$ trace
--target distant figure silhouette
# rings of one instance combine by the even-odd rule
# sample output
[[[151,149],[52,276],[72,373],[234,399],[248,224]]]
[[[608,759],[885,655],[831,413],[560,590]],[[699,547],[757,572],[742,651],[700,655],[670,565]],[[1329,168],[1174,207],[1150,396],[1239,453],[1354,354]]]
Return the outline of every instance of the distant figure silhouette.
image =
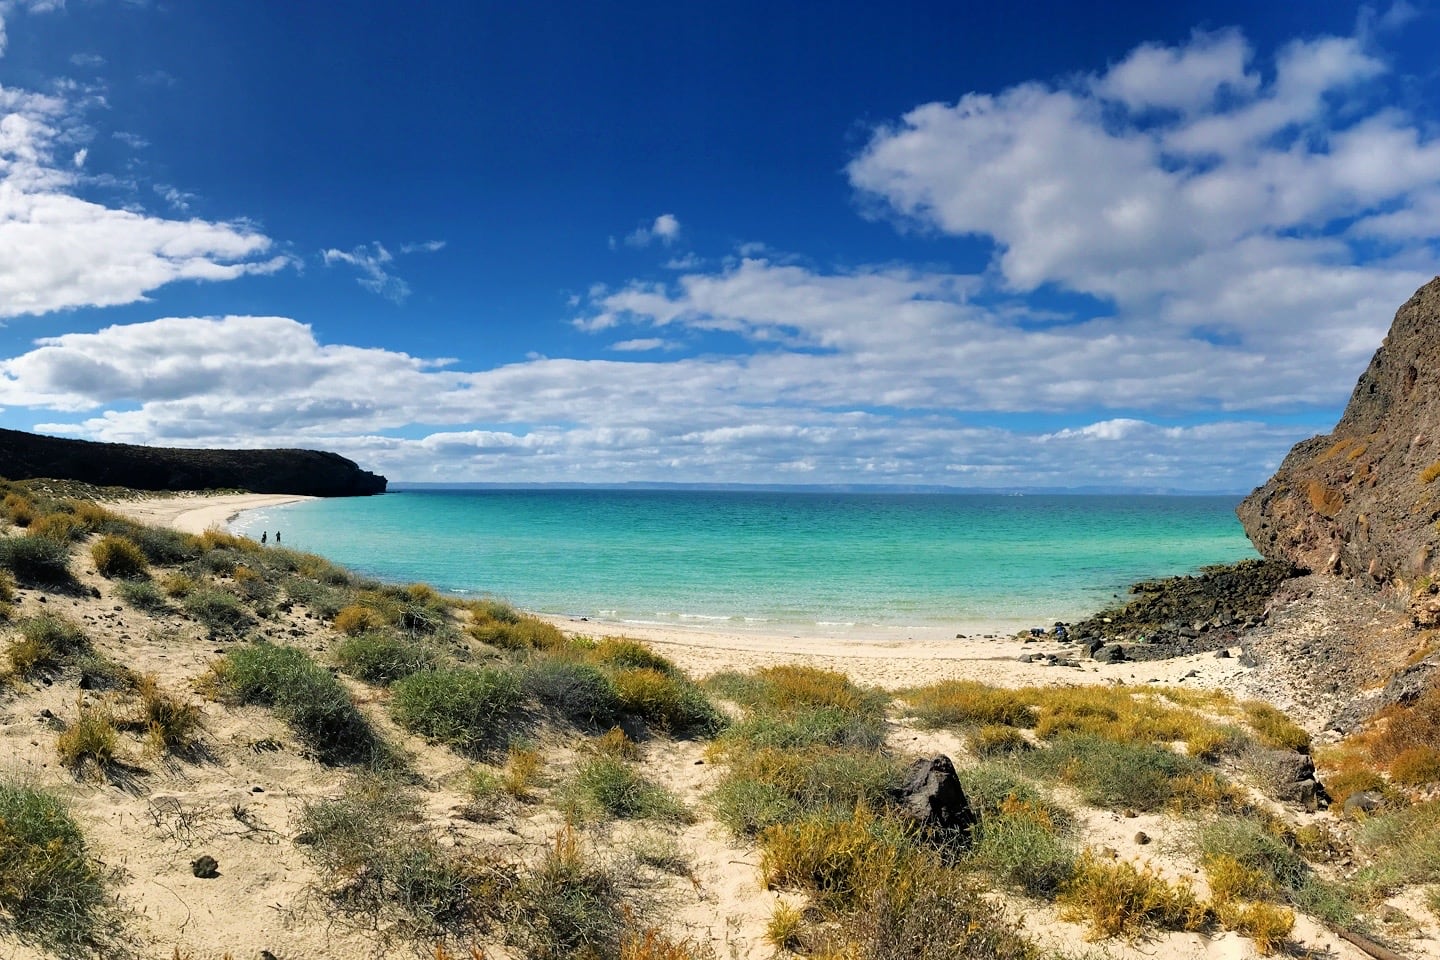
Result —
[[[279,544],[281,541],[281,533],[277,530],[275,538],[276,543]]]
[[[262,532],[262,537],[260,541],[262,545],[266,543],[268,534],[267,532]],[[277,537],[277,543],[278,541],[278,535]]]

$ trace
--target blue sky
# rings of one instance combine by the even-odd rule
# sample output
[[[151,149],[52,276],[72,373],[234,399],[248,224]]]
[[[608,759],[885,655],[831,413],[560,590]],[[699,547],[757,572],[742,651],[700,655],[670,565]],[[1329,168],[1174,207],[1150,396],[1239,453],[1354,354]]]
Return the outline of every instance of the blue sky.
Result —
[[[0,425],[68,436],[165,445],[321,446],[399,480],[935,483],[961,486],[1108,485],[1241,491],[1265,479],[1295,440],[1330,428],[1399,304],[1435,274],[1440,222],[1440,11],[1428,4],[1113,4],[1103,16],[1071,4],[518,4],[353,2],[343,7],[248,0],[0,0]]]

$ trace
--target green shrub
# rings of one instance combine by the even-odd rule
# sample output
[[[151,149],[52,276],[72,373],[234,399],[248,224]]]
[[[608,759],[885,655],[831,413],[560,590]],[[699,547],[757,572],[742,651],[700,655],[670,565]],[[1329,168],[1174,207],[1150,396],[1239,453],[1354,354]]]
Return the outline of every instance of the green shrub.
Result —
[[[344,764],[385,762],[389,755],[338,680],[299,649],[258,642],[231,650],[219,671],[220,682],[241,702],[272,706],[322,762]]]
[[[567,826],[558,833],[555,842],[535,869],[523,876],[512,901],[517,911],[517,933],[528,957],[534,960],[568,960],[581,957],[618,957],[632,908],[633,891],[627,890],[614,871],[585,852],[578,835]]]
[[[623,710],[639,716],[654,727],[679,734],[710,735],[724,727],[724,718],[699,688],[684,678],[673,676],[652,668],[632,668],[617,671],[611,678]]]
[[[59,615],[43,614],[23,621],[19,624],[20,637],[9,645],[7,653],[17,674],[27,676],[37,672],[57,669],[74,658],[90,649],[90,643],[82,628],[77,624]]]
[[[22,583],[42,585],[53,585],[67,583],[73,578],[69,567],[70,551],[68,544],[42,535],[28,534],[23,536],[0,538],[0,567],[7,569]]]
[[[561,806],[572,818],[581,820],[628,819],[644,819],[686,823],[691,817],[684,805],[667,790],[644,777],[630,763],[611,757],[599,756],[582,764],[562,794]]]
[[[65,956],[96,955],[106,899],[102,876],[90,859],[83,836],[61,801],[35,788],[0,779],[0,928]]]
[[[103,576],[109,578],[134,578],[148,575],[148,566],[144,554],[136,544],[127,538],[114,535],[105,535],[91,546],[91,555],[97,570]]]
[[[1305,860],[1288,845],[1270,832],[1258,821],[1246,818],[1222,817],[1202,823],[1196,836],[1199,858],[1202,863],[1228,858],[1247,870],[1255,871],[1274,889],[1294,892],[1303,887],[1312,873]]]
[[[512,673],[496,669],[443,668],[414,674],[393,684],[392,714],[402,727],[472,755],[482,755],[501,743],[521,699],[520,684]]]
[[[1021,766],[1038,774],[1062,780],[1074,786],[1091,805],[1114,809],[1157,810],[1177,794],[1177,781],[1203,772],[1203,766],[1195,759],[1179,755],[1166,748],[1143,742],[1118,742],[1080,733],[1060,736],[1049,748],[1030,751],[1020,756]]]
[[[656,670],[669,674],[675,674],[679,672],[672,662],[643,644],[626,638],[612,638],[604,638],[589,652],[589,656],[595,663],[614,668],[644,668]]]
[[[847,816],[858,806],[873,810],[885,806],[890,790],[901,781],[905,768],[895,759],[878,751],[830,747],[817,747],[804,750],[757,748],[724,749],[726,744],[717,744],[728,769],[710,797],[717,819],[737,835],[755,835],[767,827],[809,815]]]
[[[212,587],[196,587],[183,596],[182,605],[187,612],[215,634],[239,634],[251,621],[251,616],[237,597],[227,591]]]
[[[126,580],[117,585],[117,590],[122,599],[131,606],[150,613],[161,613],[169,611],[170,605],[163,591],[150,580]]]
[[[1007,755],[1029,749],[1031,744],[1021,731],[1011,726],[992,724],[988,724],[981,727],[970,739],[970,747],[979,757],[991,757]]]
[[[519,650],[539,649],[550,650],[564,646],[566,642],[563,633],[552,624],[529,616],[521,616],[516,622],[496,620],[472,624],[468,629],[468,633],[477,640],[502,649]]]
[[[1072,844],[1058,833],[1055,825],[1048,820],[1043,809],[1027,808],[1023,803],[1014,803],[1009,810],[983,819],[976,831],[970,856],[973,863],[988,870],[1032,895],[1051,895],[1069,879],[1074,869],[1076,853]]]
[[[986,899],[975,885],[957,871],[926,862],[883,886],[866,889],[857,897],[856,907],[821,929],[817,947],[828,957],[853,957],[868,960],[1040,960],[1053,955],[1041,952],[1005,919],[1003,907]]]
[[[415,642],[384,633],[367,633],[345,638],[335,650],[336,661],[344,671],[366,682],[387,685],[421,671],[435,669],[440,663],[440,655],[431,648]]]
[[[978,725],[1004,725],[1016,727],[1034,727],[1035,713],[1021,692],[995,688],[974,681],[950,680],[907,692],[904,696],[912,712],[922,725],[933,727]]]
[[[175,565],[196,559],[201,553],[194,537],[168,528],[149,526],[137,526],[129,535],[149,563],[164,566]]]
[[[604,728],[613,725],[620,707],[620,701],[611,682],[598,668],[586,663],[545,657],[534,660],[524,666],[520,675],[522,687],[528,695],[575,724],[593,728]]]
[[[1282,712],[1269,703],[1253,699],[1242,704],[1247,721],[1263,743],[1273,748],[1306,751],[1310,745],[1309,734],[1293,722]]]

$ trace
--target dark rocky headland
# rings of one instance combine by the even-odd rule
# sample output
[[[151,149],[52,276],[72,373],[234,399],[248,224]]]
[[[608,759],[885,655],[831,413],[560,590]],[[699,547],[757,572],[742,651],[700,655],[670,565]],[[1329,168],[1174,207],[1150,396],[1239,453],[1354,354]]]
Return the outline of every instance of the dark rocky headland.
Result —
[[[387,478],[361,469],[354,462],[335,453],[300,449],[194,449],[155,447],[56,438],[0,428],[0,475],[15,480],[46,478],[77,481],[90,484],[156,491],[240,489],[254,492],[329,497],[371,495],[385,492]]]

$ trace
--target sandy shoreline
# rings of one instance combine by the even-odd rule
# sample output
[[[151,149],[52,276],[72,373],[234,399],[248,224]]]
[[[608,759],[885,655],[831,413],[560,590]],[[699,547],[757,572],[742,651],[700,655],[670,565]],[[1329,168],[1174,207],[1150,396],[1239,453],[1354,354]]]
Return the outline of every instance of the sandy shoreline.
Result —
[[[684,627],[614,622],[567,616],[542,616],[567,633],[595,637],[623,635],[651,645],[693,676],[701,677],[725,670],[747,670],[779,663],[801,663],[846,673],[858,682],[894,689],[921,685],[944,679],[967,679],[1002,686],[1180,682],[1199,687],[1227,687],[1244,670],[1237,658],[1221,659],[1210,653],[1169,660],[1104,664],[1082,659],[1079,666],[1050,665],[1042,656],[1050,653],[1063,660],[1077,658],[1076,649],[1045,638],[1034,640],[1015,637],[1013,624],[956,624],[955,636],[937,630],[926,636],[838,635],[821,631],[774,633],[704,626]],[[136,520],[192,533],[224,527],[243,511],[314,499],[302,496],[266,494],[206,495],[188,494],[112,503],[109,507]],[[1036,656],[1036,662],[1020,662],[1022,656]]]
[[[112,502],[107,506],[116,512],[143,523],[165,526],[187,533],[199,534],[210,528],[224,529],[242,511],[317,499],[309,496],[277,494],[230,494],[220,495],[179,494],[171,496]]]

